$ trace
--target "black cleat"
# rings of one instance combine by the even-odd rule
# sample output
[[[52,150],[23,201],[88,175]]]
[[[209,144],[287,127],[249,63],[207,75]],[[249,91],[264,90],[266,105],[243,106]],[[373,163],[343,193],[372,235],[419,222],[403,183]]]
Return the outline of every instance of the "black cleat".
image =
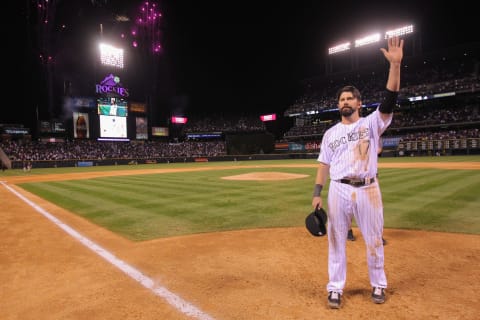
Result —
[[[354,237],[352,229],[350,229],[348,230],[347,239],[350,241],[355,241],[355,235]]]
[[[340,308],[341,300],[341,294],[335,291],[330,291],[328,297],[328,304],[330,308],[334,309],[338,309]]]
[[[384,288],[378,287],[374,287],[372,293],[372,298],[373,302],[377,304],[381,304],[385,302],[385,293]]]

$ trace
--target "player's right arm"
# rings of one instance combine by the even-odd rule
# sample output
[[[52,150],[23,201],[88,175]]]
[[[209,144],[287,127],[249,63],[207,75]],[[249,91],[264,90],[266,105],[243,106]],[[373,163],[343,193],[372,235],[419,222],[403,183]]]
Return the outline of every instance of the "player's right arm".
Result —
[[[322,201],[321,194],[322,190],[326,183],[329,174],[329,170],[330,166],[324,163],[320,162],[317,171],[312,201],[312,206],[314,209],[323,207],[323,203]]]

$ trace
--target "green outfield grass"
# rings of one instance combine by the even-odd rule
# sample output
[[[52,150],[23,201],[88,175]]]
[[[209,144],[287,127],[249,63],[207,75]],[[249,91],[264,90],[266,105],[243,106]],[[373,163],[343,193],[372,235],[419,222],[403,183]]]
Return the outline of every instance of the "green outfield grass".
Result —
[[[312,210],[310,205],[316,168],[285,168],[264,166],[288,164],[316,164],[316,159],[295,160],[192,163],[79,168],[35,169],[29,173],[18,170],[5,171],[0,177],[7,175],[24,175],[116,170],[129,170],[153,168],[210,167],[223,167],[218,170],[109,177],[81,180],[29,183],[20,184],[21,187],[118,234],[136,241],[187,234],[241,229],[303,226],[305,216]],[[477,193],[480,188],[480,170],[395,169],[383,168],[380,173],[385,211],[385,227],[480,234],[480,200]],[[293,180],[267,181],[242,181],[221,179],[226,176],[269,171],[304,174],[309,177]],[[453,162],[480,161],[480,156],[381,158],[379,162]],[[245,168],[227,169],[232,163]],[[254,168],[246,168],[252,165],[263,166]]]

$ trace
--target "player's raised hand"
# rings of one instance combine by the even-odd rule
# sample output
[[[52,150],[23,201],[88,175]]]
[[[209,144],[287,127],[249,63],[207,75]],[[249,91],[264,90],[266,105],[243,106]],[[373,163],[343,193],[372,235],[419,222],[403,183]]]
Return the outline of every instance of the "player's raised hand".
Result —
[[[403,50],[404,40],[399,38],[398,36],[395,36],[388,39],[388,50],[384,48],[380,49],[384,55],[387,60],[392,64],[399,63],[401,63],[403,56]]]

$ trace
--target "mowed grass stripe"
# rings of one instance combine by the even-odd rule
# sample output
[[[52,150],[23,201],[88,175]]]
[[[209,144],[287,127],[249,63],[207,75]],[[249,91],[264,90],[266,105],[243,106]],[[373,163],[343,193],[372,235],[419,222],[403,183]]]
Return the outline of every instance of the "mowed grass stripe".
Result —
[[[299,219],[283,219],[278,213],[285,209],[285,204],[277,198],[286,199],[280,192],[292,194],[292,190],[303,189],[302,183],[292,189],[284,187],[290,182],[268,181],[238,181],[221,179],[222,176],[251,172],[251,169],[191,173],[161,174],[103,178],[62,182],[37,183],[35,191],[30,184],[23,184],[26,189],[44,194],[45,198],[81,215],[96,223],[135,240],[142,240],[161,236],[246,228],[281,226],[288,226]],[[308,209],[308,197],[300,192],[293,192],[294,196],[288,205],[302,204]],[[149,229],[156,236],[148,237]],[[303,215],[307,210],[302,210],[297,213]],[[167,217],[172,217],[172,221],[165,221]],[[276,188],[283,185],[283,191]],[[270,203],[267,199],[273,199]]]
[[[303,226],[306,214],[311,211],[311,197],[316,171],[316,165],[308,168],[248,168],[207,171],[133,175],[73,181],[33,183],[21,185],[56,203],[103,226],[134,240],[143,240],[184,234],[253,228]],[[383,193],[385,212],[385,227],[406,228],[473,233],[480,234],[479,205],[477,194],[480,170],[395,169],[383,167],[380,171],[380,182]],[[265,171],[306,174],[305,178],[291,180],[261,181],[226,180],[221,177]],[[272,161],[275,166],[282,164],[316,164],[315,160],[290,161]],[[328,188],[328,183],[323,193],[325,204]]]
[[[383,175],[380,182],[383,192],[384,201],[395,203],[397,201],[406,202],[410,198],[414,199],[418,195],[422,195],[422,201],[426,201],[431,200],[424,195],[427,193],[434,198],[448,194],[463,185],[462,180],[474,180],[479,178],[480,172],[473,175],[470,171],[452,170],[447,171],[428,169],[429,170],[416,171],[419,169],[407,170],[398,170],[397,174],[391,177]]]
[[[55,202],[66,209],[71,210],[87,218],[105,219],[112,216],[115,212],[118,215],[129,208],[130,198],[128,200],[119,193],[112,192],[112,188],[102,188],[89,181],[89,182],[72,181],[70,182],[59,182],[48,184],[40,183],[33,186],[36,190],[29,185],[25,185],[25,189],[42,193],[43,197],[50,201]]]
[[[458,179],[459,175],[464,176],[469,174],[468,171],[450,170],[422,169],[392,169],[389,173],[382,172],[379,178],[380,185],[382,190],[384,201],[395,203],[396,202],[414,201],[417,197],[416,195],[420,192],[427,190],[433,191],[442,189],[442,187],[452,179]]]
[[[219,171],[207,172],[196,172],[193,174],[189,172],[182,172],[171,174],[172,173],[162,174],[157,174],[127,177],[122,179],[120,177],[110,178],[113,181],[118,181],[125,180],[120,183],[129,185],[132,184],[136,185],[138,184],[144,187],[160,190],[166,187],[175,186],[175,189],[182,190],[182,189],[187,193],[197,192],[200,189],[205,192],[212,191],[218,191],[218,186],[225,186],[225,181],[221,179],[223,170]],[[233,190],[233,185],[231,189]]]
[[[381,180],[385,212],[385,226],[396,228],[410,228],[454,232],[480,233],[480,226],[478,222],[480,211],[480,202],[474,190],[479,190],[480,184],[480,172],[463,170],[441,170],[427,169],[421,174],[415,169],[403,169],[392,175],[393,179],[389,179],[388,175],[383,174]],[[457,220],[461,216],[465,225],[459,228],[458,223],[452,224],[452,220]],[[408,183],[397,183],[399,174],[408,180],[413,179]],[[472,214],[464,214],[468,211]]]
[[[191,197],[190,206],[180,206],[184,202],[183,191],[177,193],[170,191],[168,196],[158,194],[154,192],[146,196],[141,192],[123,192],[129,195],[128,202],[119,189],[114,192],[112,188],[100,188],[92,184],[92,180],[88,181],[80,180],[75,182],[65,183],[60,183],[56,186],[45,186],[41,188],[31,189],[28,185],[24,187],[35,193],[39,191],[48,201],[57,202],[61,206],[75,212],[96,223],[133,240],[144,240],[152,238],[152,234],[165,236],[201,232],[205,225],[202,221],[198,221],[198,214],[209,204],[194,200],[195,197]],[[133,186],[130,190],[140,190]],[[66,188],[71,191],[65,193]],[[63,196],[62,202],[58,200]],[[139,200],[142,196],[146,198]],[[116,201],[123,198],[123,201]],[[200,230],[196,226],[201,226]]]
[[[470,190],[479,190],[480,186],[479,176],[475,181],[471,177],[461,180],[457,184],[449,183],[448,187],[444,186],[419,194],[419,196],[424,196],[425,200],[423,205],[405,212],[402,217],[402,221],[424,229],[427,226],[433,230],[444,231],[459,232],[452,227],[451,222],[459,218],[459,213],[469,211],[474,208],[473,214],[480,212],[480,206],[476,197]],[[465,229],[469,231],[476,230],[471,228],[473,224],[468,219],[475,216],[475,214],[464,217]],[[465,207],[469,207],[468,211]]]

